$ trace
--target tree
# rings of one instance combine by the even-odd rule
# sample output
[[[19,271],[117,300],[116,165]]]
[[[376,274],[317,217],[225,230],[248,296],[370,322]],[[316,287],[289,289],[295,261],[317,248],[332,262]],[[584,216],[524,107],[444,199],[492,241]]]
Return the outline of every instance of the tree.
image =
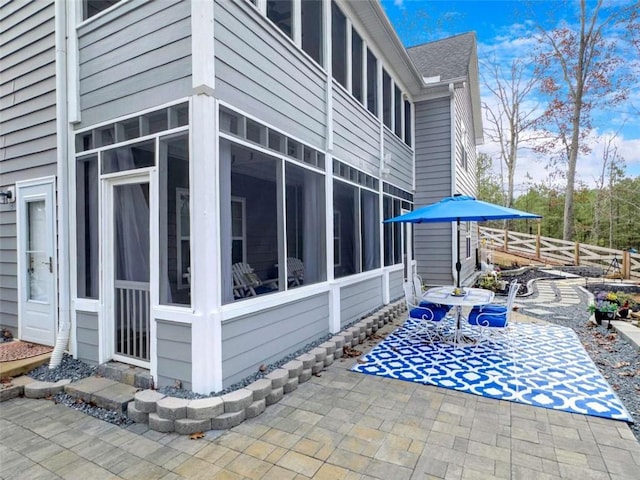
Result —
[[[566,188],[563,219],[563,239],[571,240],[573,236],[575,175],[579,153],[589,152],[587,136],[592,128],[592,114],[597,107],[605,104],[610,107],[620,103],[627,98],[626,77],[621,72],[624,61],[611,34],[614,28],[625,26],[632,7],[608,9],[606,14],[602,6],[603,0],[598,0],[593,8],[588,8],[586,0],[580,0],[578,27],[566,24],[549,31],[539,26],[539,40],[541,49],[537,56],[540,72],[544,72],[541,90],[549,96],[550,102],[545,114],[550,131],[554,133],[555,141],[539,148],[549,153],[552,146],[559,142],[558,158],[566,162]]]
[[[479,153],[477,157],[476,168],[477,199],[498,204],[503,204],[504,200],[504,193],[498,177],[492,170],[493,162],[492,158],[487,153]]]
[[[526,103],[527,99],[531,97],[540,80],[541,72],[530,68],[531,62],[520,58],[512,59],[510,68],[505,69],[502,64],[496,61],[485,61],[481,70],[481,77],[485,86],[492,95],[496,104],[482,103],[488,125],[483,129],[488,138],[499,145],[500,158],[507,170],[507,182],[506,205],[512,208],[514,199],[514,178],[517,162],[518,151],[524,135],[528,132],[533,135],[535,125],[539,122],[540,112],[537,103]]]

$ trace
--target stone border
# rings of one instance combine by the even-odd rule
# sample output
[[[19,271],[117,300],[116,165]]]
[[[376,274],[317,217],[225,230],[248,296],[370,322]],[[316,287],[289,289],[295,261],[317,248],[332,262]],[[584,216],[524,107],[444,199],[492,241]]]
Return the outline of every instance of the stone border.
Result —
[[[312,350],[303,354],[243,388],[221,396],[191,400],[167,396],[156,391],[148,389],[137,392],[127,407],[127,414],[135,423],[148,423],[150,429],[160,432],[174,432],[182,434],[190,434],[203,431],[228,429],[238,425],[247,419],[253,418],[264,412],[267,406],[277,403],[284,395],[297,389],[298,385],[305,382],[343,356],[343,347],[353,347],[364,342],[367,337],[395,319],[407,309],[403,300],[387,306],[347,328]]]

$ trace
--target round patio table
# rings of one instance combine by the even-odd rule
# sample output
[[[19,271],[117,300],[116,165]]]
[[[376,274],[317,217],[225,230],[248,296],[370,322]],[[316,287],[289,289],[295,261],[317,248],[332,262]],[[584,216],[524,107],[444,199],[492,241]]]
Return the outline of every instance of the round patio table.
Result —
[[[425,301],[438,304],[442,304],[456,307],[456,333],[455,338],[457,343],[462,340],[461,333],[462,307],[466,306],[471,307],[478,305],[485,305],[491,303],[494,298],[494,292],[486,289],[465,287],[460,295],[454,295],[455,285],[431,288],[422,294],[422,299]]]

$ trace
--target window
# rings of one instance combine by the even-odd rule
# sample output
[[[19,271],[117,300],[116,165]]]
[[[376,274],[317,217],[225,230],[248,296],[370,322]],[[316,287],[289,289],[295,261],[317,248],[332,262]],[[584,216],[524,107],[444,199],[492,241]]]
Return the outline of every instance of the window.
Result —
[[[412,132],[411,134],[412,126],[412,118],[411,105],[409,101],[405,99],[404,104],[404,140],[406,144],[410,147],[412,146]]]
[[[341,220],[339,211],[334,210],[333,214],[333,218],[334,256],[334,267],[341,267]]]
[[[379,245],[380,247],[378,194],[334,179],[334,274],[336,278],[374,269],[380,267]],[[336,230],[339,236],[335,237]]]
[[[187,188],[176,187],[176,226],[177,264],[179,271],[183,273],[177,276],[178,284],[178,289],[183,289],[190,284],[190,227],[189,192]]]
[[[468,259],[470,258],[472,254],[471,241],[471,233],[472,223],[470,222],[466,222],[466,258]]]
[[[77,294],[79,298],[88,298],[97,299],[99,291],[99,245],[98,238],[99,234],[98,199],[99,186],[98,165],[98,156],[93,156],[78,159],[76,166],[76,223],[77,245]]]
[[[323,65],[323,60],[322,56],[323,50],[323,5],[322,0],[305,0],[301,2],[301,21],[302,27],[301,31],[302,37],[302,49],[314,59],[318,64]]]
[[[289,37],[292,38],[292,0],[267,0],[267,17],[281,30]]]
[[[84,0],[83,5],[83,21],[94,16],[119,2],[121,0]]]
[[[346,74],[347,70],[346,59],[347,44],[346,37],[346,18],[334,1],[332,1],[332,69],[334,79],[342,85],[346,87]]]
[[[363,104],[363,41],[356,31],[352,28],[352,93],[355,98]]]
[[[246,263],[253,271],[252,278],[257,284],[253,290],[257,296],[326,280],[325,190],[323,174],[284,158],[265,154],[222,139],[220,143],[221,172],[220,177],[220,201],[222,208],[220,223],[222,250],[232,254],[222,256],[222,295],[224,304],[252,297],[254,293],[239,288],[233,265],[239,262]],[[294,259],[303,265],[303,273],[296,273],[296,282],[291,281],[287,266],[291,263],[288,258]]]
[[[326,236],[324,176],[286,161],[285,170],[286,237],[286,257],[301,260],[303,267],[303,272],[297,272],[287,271],[288,288],[310,284],[326,280]],[[287,269],[290,262],[287,259]]]
[[[242,197],[231,196],[231,235],[232,251],[231,255],[232,259],[232,263],[245,262],[246,264],[246,239],[245,235],[246,227],[246,199]]]
[[[370,112],[377,116],[378,114],[377,87],[378,83],[377,76],[377,60],[373,53],[367,48],[367,107]]]
[[[400,89],[396,85],[394,88],[394,113],[395,111],[394,120],[394,133],[400,138],[402,138],[402,106],[403,106]]]
[[[160,272],[159,280],[160,304],[167,305],[190,305],[191,301],[190,294],[191,271],[190,266],[190,206],[189,183],[189,143],[187,134],[180,134],[160,139],[159,178],[160,182],[159,211],[160,220],[159,224],[160,232],[159,238]]]
[[[137,144],[126,146],[105,151],[102,156],[102,174],[105,174],[155,166],[155,140],[149,140]]]
[[[402,263],[402,223],[385,223],[383,227],[384,231],[384,265],[387,266]],[[392,218],[401,214],[401,200],[385,195],[383,199],[384,219]]]
[[[383,87],[383,122],[388,128],[392,128],[392,98],[391,79],[387,72],[383,69],[382,83]]]

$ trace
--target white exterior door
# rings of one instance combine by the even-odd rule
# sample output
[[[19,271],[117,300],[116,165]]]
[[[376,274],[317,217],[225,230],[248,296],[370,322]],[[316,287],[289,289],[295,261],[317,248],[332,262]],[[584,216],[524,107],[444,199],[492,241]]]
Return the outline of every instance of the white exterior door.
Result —
[[[56,276],[54,198],[54,178],[49,178],[41,180],[17,183],[18,267],[19,297],[19,337],[23,340],[51,346],[55,344],[55,333],[57,322],[55,280]]]

